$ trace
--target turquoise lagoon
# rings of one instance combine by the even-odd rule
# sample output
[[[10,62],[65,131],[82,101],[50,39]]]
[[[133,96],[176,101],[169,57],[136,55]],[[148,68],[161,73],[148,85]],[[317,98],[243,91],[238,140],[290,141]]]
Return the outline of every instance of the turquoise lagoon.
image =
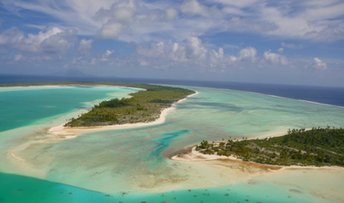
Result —
[[[97,100],[111,97],[112,95],[121,97],[136,91],[135,89],[123,88],[116,88],[103,86],[95,88],[88,86],[77,86],[79,87],[71,86],[54,86],[36,87],[32,86],[30,87],[21,88],[15,87],[0,87],[0,104],[3,108],[0,108],[0,132],[3,131],[41,122],[45,119],[49,119],[51,117],[56,117],[67,112],[75,111],[77,109],[86,109],[90,107],[90,102],[94,102]]]
[[[111,130],[81,134],[74,139],[54,140],[47,132],[46,128],[61,124],[75,112],[89,108],[93,101],[109,97],[123,97],[137,89],[127,88],[94,87],[70,87],[21,88],[1,88],[0,93],[1,104],[7,104],[7,108],[1,110],[3,121],[9,123],[0,125],[4,131],[0,132],[0,202],[215,202],[343,202],[344,174],[343,169],[304,169],[279,171],[271,173],[260,169],[254,169],[234,163],[225,164],[215,161],[199,162],[170,160],[167,156],[183,148],[199,142],[203,139],[217,140],[232,137],[263,137],[281,134],[289,128],[309,128],[315,126],[327,126],[344,127],[344,108],[270,96],[261,94],[230,90],[192,87],[198,94],[177,105],[177,109],[169,114],[165,123],[158,125],[141,128],[121,130]],[[16,99],[18,103],[10,102]],[[17,122],[18,117],[23,121]],[[24,111],[27,115],[22,117]],[[22,103],[26,104],[17,108]]]

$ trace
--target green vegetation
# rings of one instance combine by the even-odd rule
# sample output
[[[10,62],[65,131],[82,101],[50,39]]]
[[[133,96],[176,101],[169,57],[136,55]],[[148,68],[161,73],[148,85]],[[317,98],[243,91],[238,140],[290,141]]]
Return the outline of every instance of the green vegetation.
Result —
[[[104,101],[99,104],[94,106],[89,112],[81,115],[77,118],[72,118],[65,126],[73,127],[82,126],[95,126],[130,123],[147,122],[152,121],[159,118],[160,114],[163,109],[171,106],[175,102],[195,92],[194,91],[181,88],[153,85],[135,84],[131,84],[130,87],[135,87],[144,89],[146,90],[130,94],[131,98],[113,99]]]
[[[248,140],[244,138],[243,140],[233,140],[231,139],[227,141],[210,143],[204,140],[200,144],[196,146],[196,150],[205,154],[214,154],[228,156],[234,156],[245,161],[250,161],[258,163],[276,165],[296,165],[305,166],[309,165],[320,166],[329,166],[333,165],[340,166],[344,166],[344,129],[342,128],[337,129],[326,127],[328,128],[312,128],[311,130],[299,129],[289,130],[287,135],[263,139],[256,139]]]

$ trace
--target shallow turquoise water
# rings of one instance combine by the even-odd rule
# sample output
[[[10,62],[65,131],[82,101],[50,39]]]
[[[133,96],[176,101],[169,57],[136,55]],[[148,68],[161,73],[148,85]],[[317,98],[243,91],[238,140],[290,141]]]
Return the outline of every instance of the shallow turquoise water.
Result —
[[[79,86],[77,87],[59,87],[39,89],[37,88],[28,88],[29,90],[14,88],[0,88],[0,132],[3,131],[31,124],[36,123],[44,119],[74,110],[83,109],[89,107],[85,102],[89,102],[95,100],[109,97],[109,93],[121,93],[126,94],[131,91],[125,88],[97,87],[97,88],[85,86]]]
[[[227,187],[208,189],[191,189],[168,192],[164,193],[141,194],[133,194],[125,192],[119,192],[115,194],[106,194],[57,183],[22,176],[0,173],[0,202],[5,202],[18,203],[27,202],[72,203],[87,203],[100,202],[107,203],[120,202],[124,203],[129,202],[144,202],[157,203],[166,202],[185,203],[214,202],[218,203],[237,202],[255,202],[268,203],[283,202],[287,203],[302,202],[311,202],[301,195],[294,192],[286,192],[280,189],[278,185],[268,184],[261,185],[259,184],[253,185],[245,184]],[[250,191],[249,193],[244,191]]]
[[[205,88],[195,88],[199,94],[178,105],[177,110],[169,114],[164,124],[142,128],[122,130],[111,130],[100,132],[83,134],[73,139],[50,143],[41,143],[39,136],[34,139],[35,144],[19,153],[22,158],[29,161],[33,168],[41,170],[46,173],[45,179],[53,182],[20,176],[14,176],[6,174],[0,175],[0,197],[6,202],[20,202],[25,199],[29,202],[161,202],[311,202],[325,202],[321,198],[313,196],[308,187],[320,182],[304,181],[299,177],[300,183],[295,185],[290,183],[282,185],[279,179],[274,179],[253,184],[245,181],[235,184],[231,183],[225,186],[200,189],[178,189],[162,193],[156,188],[189,184],[191,188],[195,185],[188,180],[196,177],[206,184],[212,185],[214,174],[194,171],[198,166],[187,165],[166,159],[166,155],[186,146],[198,143],[203,139],[217,140],[232,137],[254,137],[265,136],[278,131],[294,128],[332,125],[338,127],[344,127],[344,109],[333,106],[314,104],[285,98],[281,98],[246,92]],[[44,123],[66,112],[85,107],[83,102],[98,99],[95,95],[102,97],[107,95],[109,90],[95,89],[83,92],[85,88],[76,87],[72,92],[81,92],[85,98],[74,102],[69,91],[61,90],[58,100],[69,103],[61,111],[41,116],[34,115],[36,120]],[[0,166],[0,171],[10,173],[11,162],[1,157],[4,164]],[[342,186],[341,179],[335,180],[331,183],[336,193],[340,191]],[[28,102],[26,108],[35,108],[39,111],[43,108],[34,102]],[[15,139],[9,143],[14,145],[21,142],[25,143],[28,139],[24,133],[23,139]],[[4,114],[10,118],[12,112],[21,112],[14,108],[8,108]],[[230,181],[219,174],[216,181]],[[8,137],[17,134],[15,130],[4,134]],[[49,95],[57,89],[46,90],[40,90]],[[6,156],[6,152],[1,152],[1,135],[0,137],[0,156]],[[116,90],[121,95],[128,93],[128,89],[123,92]],[[25,192],[17,186],[26,185]],[[18,174],[29,175],[24,171],[17,171]],[[67,183],[78,187],[69,186],[61,183]],[[26,127],[34,123],[25,123]],[[34,94],[37,90],[29,90]],[[146,192],[137,193],[142,189]],[[45,101],[50,104],[49,98]],[[102,193],[91,190],[103,191]]]

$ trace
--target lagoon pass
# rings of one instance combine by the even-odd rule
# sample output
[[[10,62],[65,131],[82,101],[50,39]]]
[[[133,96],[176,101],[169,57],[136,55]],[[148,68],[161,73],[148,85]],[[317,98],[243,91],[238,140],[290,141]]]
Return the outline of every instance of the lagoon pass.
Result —
[[[50,133],[49,129],[63,124],[69,119],[86,111],[94,104],[109,98],[121,98],[139,90],[129,87],[93,86],[69,86],[0,87],[0,117],[0,202],[148,202],[305,202],[344,202],[344,169],[339,167],[322,167],[284,168],[277,170],[236,162],[216,160],[173,160],[169,158],[174,154],[203,140],[216,140],[245,137],[258,138],[282,135],[290,128],[310,128],[315,126],[324,127],[329,126],[344,127],[344,108],[242,91],[199,87],[186,87],[199,93],[177,104],[166,116],[165,122],[143,127],[82,132],[72,136],[61,136],[55,133]]]

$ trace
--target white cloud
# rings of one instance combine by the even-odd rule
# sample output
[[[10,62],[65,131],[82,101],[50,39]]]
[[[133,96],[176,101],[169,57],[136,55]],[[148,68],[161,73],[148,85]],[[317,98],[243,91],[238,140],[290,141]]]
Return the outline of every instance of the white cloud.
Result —
[[[287,64],[287,60],[286,57],[280,54],[276,53],[274,53],[269,50],[270,51],[265,51],[264,54],[264,60],[273,64],[278,64],[285,65]]]
[[[113,53],[113,51],[111,50],[106,50],[104,54],[105,57],[108,57],[112,55]]]
[[[225,5],[224,12],[228,11],[226,16],[229,17],[227,24],[227,31],[241,31],[256,32],[265,35],[270,35],[288,38],[309,39],[319,41],[334,41],[344,39],[344,27],[343,16],[344,2],[339,0],[323,1],[320,3],[317,1],[303,1],[291,0],[283,2],[267,1],[236,1],[216,0]],[[233,12],[233,8],[241,10]],[[250,8],[248,11],[244,10]]]
[[[284,15],[280,9],[273,7],[266,7],[262,9],[262,16],[264,21],[274,26],[273,29],[270,29],[266,31],[267,33],[271,35],[275,35],[279,36],[282,35],[290,37],[302,37],[309,33],[319,32],[318,27],[314,26],[307,21],[306,19],[293,16]]]
[[[209,54],[209,65],[212,67],[219,67],[227,65],[226,63],[227,61],[225,59],[226,57],[224,53],[224,49],[223,48],[219,48],[216,52],[216,50],[211,50]]]
[[[99,60],[103,62],[109,61],[113,54],[113,50],[108,50],[110,49],[106,50],[105,51],[102,55]],[[96,63],[97,59],[94,58],[92,62],[92,63]]]
[[[340,1],[334,1],[330,4],[325,5],[325,4],[320,5],[303,3],[296,1],[291,1],[288,5],[281,4],[281,6],[266,6],[261,9],[262,20],[275,26],[273,29],[267,30],[267,34],[273,35],[294,38],[309,39],[325,41],[330,41],[344,39],[343,35],[344,31],[344,23],[342,20],[338,20],[338,17],[343,17],[344,2]]]
[[[129,0],[131,1],[120,1],[113,4],[112,5],[112,9],[113,13],[112,14],[114,18],[118,21],[124,22],[128,22],[134,17],[136,6],[134,2],[135,1]]]
[[[25,35],[17,29],[11,29],[0,33],[0,44],[11,46],[16,49],[21,51],[30,52],[55,53],[62,52],[68,50],[73,43],[74,39],[75,31],[66,29],[62,29],[58,27],[52,27],[41,31],[35,34],[31,34]]]
[[[158,4],[156,5],[141,1],[115,1],[110,8],[101,9],[96,13],[95,18],[101,25],[101,26],[98,32],[102,37],[115,39],[130,42],[136,42],[157,41],[162,39],[156,39],[158,36],[162,38],[167,38],[172,36],[177,38],[178,35],[175,28],[175,24],[178,23],[178,9],[172,5],[174,4]],[[184,31],[183,27],[179,32],[181,36]]]
[[[111,23],[103,25],[100,32],[101,36],[105,38],[112,38],[114,39],[118,38],[121,32],[123,27],[122,24],[118,23],[114,22],[116,23]]]
[[[199,36],[210,32],[225,32],[240,31],[251,32],[288,38],[296,38],[326,41],[332,41],[344,39],[344,25],[343,18],[344,2],[340,0],[322,1],[306,1],[290,0],[285,2],[269,0],[243,0],[239,1],[229,0],[202,1],[190,0],[178,2],[172,1],[140,1],[100,0],[96,1],[74,0],[64,0],[51,2],[43,0],[36,0],[32,2],[21,0],[12,0],[2,4],[6,8],[16,10],[24,9],[47,14],[61,21],[59,26],[72,27],[78,30],[80,34],[86,34],[93,35],[99,33],[106,38],[113,38],[125,41],[145,41],[154,39],[158,36],[165,39],[170,38],[181,41],[186,39],[194,33]]]
[[[191,37],[190,39],[189,37],[188,48],[187,46],[189,53],[188,51],[188,56],[191,58],[204,58],[207,53],[207,49],[204,46],[201,40],[197,37]]]
[[[190,37],[189,39],[182,42],[161,41],[148,46],[139,46],[137,50],[138,57],[141,64],[162,67],[161,63],[166,67],[193,67],[197,66],[206,70],[211,69],[216,69],[220,70],[237,68],[262,67],[272,67],[277,68],[288,65],[288,67],[299,67],[307,65],[309,59],[300,60],[296,59],[292,60],[283,55],[283,51],[275,52],[269,50],[260,55],[255,47],[245,47],[232,54],[226,53],[225,49],[221,47],[215,48],[208,44],[204,44],[200,38],[196,37]],[[319,69],[326,69],[327,67],[326,63],[315,57],[313,66]]]
[[[88,34],[93,35],[97,33],[106,38],[111,38],[126,41],[133,41],[140,42],[154,39],[157,35],[164,38],[169,37],[180,40],[185,40],[193,33],[203,33],[211,27],[215,25],[220,26],[222,22],[216,22],[210,18],[199,24],[197,19],[192,19],[188,18],[182,19],[178,14],[180,12],[180,6],[171,2],[159,3],[149,3],[141,1],[98,1],[90,3],[76,0],[66,1],[61,0],[57,5],[49,4],[42,0],[37,0],[33,3],[15,0],[8,4],[11,4],[19,9],[25,9],[44,13],[52,16],[62,21],[61,24],[66,27],[74,27],[78,30],[80,34]]]
[[[243,65],[252,64],[257,61],[257,50],[253,47],[247,47],[240,50],[236,55],[232,55],[226,54],[224,48],[220,47],[216,49],[205,45],[200,38],[193,36],[182,42],[167,42],[161,41],[153,44],[149,46],[138,46],[137,51],[140,63],[145,65],[150,64],[155,64],[160,62],[165,64],[169,64],[170,66],[188,64],[191,66],[197,65],[206,69],[213,68],[223,69],[229,67],[241,64]]]
[[[154,60],[169,61],[175,63],[187,63],[202,64],[206,63],[210,56],[210,52],[204,45],[201,39],[195,36],[193,36],[182,42],[167,42],[161,41],[153,44],[149,46],[140,46],[137,48],[137,52],[142,59],[143,56],[146,60],[140,59],[146,63],[150,60]]]
[[[186,0],[181,6],[181,11],[185,13],[197,15],[208,15],[208,12],[207,7],[204,6],[196,0]]]
[[[318,70],[324,70],[328,68],[326,63],[319,58],[317,57],[313,58],[313,60],[314,68]]]
[[[86,53],[90,51],[92,47],[93,40],[91,39],[81,39],[79,43],[79,47],[78,50],[82,53]]]
[[[94,18],[96,13],[101,9],[108,8],[113,4],[114,0],[99,0],[95,1],[75,0],[48,1],[44,0],[35,0],[30,2],[23,0],[11,0],[4,3],[4,7],[15,11],[13,12],[18,12],[21,10],[28,10],[46,14],[46,15],[54,17],[62,22],[61,26],[68,27],[72,27],[73,29],[77,29],[79,34],[87,35],[91,34],[95,34],[101,28],[101,24]]]
[[[248,47],[246,48],[245,48],[241,50],[240,51],[238,59],[241,60],[246,60],[255,61],[257,53],[256,49],[252,47]]]

